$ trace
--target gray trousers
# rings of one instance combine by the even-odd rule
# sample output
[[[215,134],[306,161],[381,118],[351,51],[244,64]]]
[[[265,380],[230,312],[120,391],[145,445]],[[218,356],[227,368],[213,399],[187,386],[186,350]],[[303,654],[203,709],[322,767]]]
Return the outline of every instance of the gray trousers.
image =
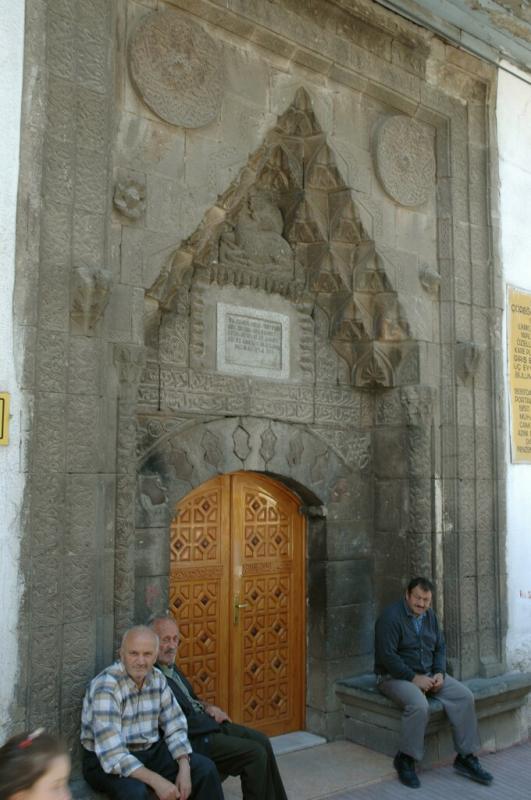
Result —
[[[401,722],[400,751],[409,755],[419,762],[422,758],[424,751],[424,738],[429,716],[429,706],[425,695],[416,685],[409,681],[390,678],[379,684],[379,690],[403,709]],[[480,742],[473,694],[467,687],[450,676],[446,676],[442,688],[432,696],[437,698],[443,706],[451,725],[455,750],[462,755],[479,752]]]

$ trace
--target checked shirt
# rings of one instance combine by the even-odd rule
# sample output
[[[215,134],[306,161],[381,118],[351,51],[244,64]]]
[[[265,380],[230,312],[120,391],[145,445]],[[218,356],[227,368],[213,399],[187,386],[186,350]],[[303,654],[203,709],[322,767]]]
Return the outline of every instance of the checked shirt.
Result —
[[[162,673],[156,667],[146,677],[140,690],[128,675],[121,661],[117,661],[94,678],[87,689],[83,703],[81,733],[81,742],[85,749],[95,752],[105,773],[126,777],[143,765],[134,755],[134,750],[145,750],[159,740],[161,730],[165,742],[173,758],[178,758],[192,751],[187,737],[187,722]]]

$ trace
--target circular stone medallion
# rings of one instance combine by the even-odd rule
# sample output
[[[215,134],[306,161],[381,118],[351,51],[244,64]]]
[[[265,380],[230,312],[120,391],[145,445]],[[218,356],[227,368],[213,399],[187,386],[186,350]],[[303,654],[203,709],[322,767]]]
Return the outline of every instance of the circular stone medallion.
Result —
[[[400,204],[406,206],[418,206],[427,200],[434,186],[435,172],[435,159],[432,139],[427,128],[406,116],[397,115],[386,119],[378,130],[376,137],[375,156],[375,164],[378,177],[384,189],[390,197]]]
[[[216,118],[220,110],[223,92],[224,74],[221,53],[217,44],[200,26],[185,19],[175,12],[168,10],[149,14],[140,23],[132,36],[129,52],[129,64],[132,80],[137,91],[148,107],[164,120],[172,124],[189,128],[196,128],[206,125]]]

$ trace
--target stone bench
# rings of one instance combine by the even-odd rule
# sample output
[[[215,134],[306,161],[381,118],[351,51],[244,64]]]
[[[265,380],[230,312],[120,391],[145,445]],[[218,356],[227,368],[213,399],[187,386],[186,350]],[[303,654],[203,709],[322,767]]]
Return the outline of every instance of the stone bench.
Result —
[[[531,673],[508,673],[492,678],[475,678],[462,681],[474,694],[483,750],[495,751],[528,739],[528,733],[525,709],[528,694],[531,690]],[[398,751],[401,711],[394,703],[379,692],[374,673],[335,681],[336,693],[342,703],[344,714],[344,733],[346,739],[374,750],[392,756]],[[423,766],[450,759],[454,753],[450,726],[441,704],[436,698],[429,698],[430,714],[426,735],[426,750]]]

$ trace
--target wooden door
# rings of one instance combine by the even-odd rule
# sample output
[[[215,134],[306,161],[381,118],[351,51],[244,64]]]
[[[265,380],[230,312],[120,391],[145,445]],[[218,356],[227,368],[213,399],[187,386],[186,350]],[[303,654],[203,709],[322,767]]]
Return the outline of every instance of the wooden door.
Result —
[[[305,668],[304,637],[305,625],[304,528],[297,498],[277,483],[256,473],[237,473],[211,480],[187,496],[178,506],[171,528],[170,608],[180,626],[182,640],[179,652],[179,663],[201,697],[228,710],[233,719],[273,735],[304,728]]]

